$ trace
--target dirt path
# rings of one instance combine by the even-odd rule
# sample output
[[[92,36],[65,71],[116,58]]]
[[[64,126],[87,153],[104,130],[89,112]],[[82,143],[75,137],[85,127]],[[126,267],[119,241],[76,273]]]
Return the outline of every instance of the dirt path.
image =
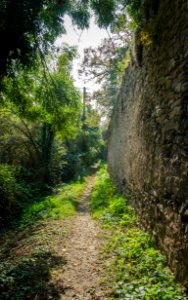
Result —
[[[104,300],[108,298],[108,290],[106,284],[102,283],[101,277],[104,277],[104,263],[101,257],[100,250],[103,240],[101,236],[102,231],[97,224],[91,217],[89,209],[89,199],[94,179],[91,175],[88,180],[88,185],[80,201],[77,214],[67,218],[42,220],[27,227],[22,231],[15,232],[11,232],[1,240],[0,251],[0,300],[7,300],[11,299],[16,300],[64,300],[68,299],[87,300]]]
[[[58,269],[53,277],[58,285],[63,286],[64,291],[61,295],[60,299],[71,299],[88,300],[107,299],[106,291],[104,291],[105,287],[99,284],[102,273],[102,263],[100,259],[100,254],[99,252],[101,241],[98,236],[100,232],[100,229],[92,218],[89,211],[89,199],[93,182],[93,177],[90,177],[88,185],[79,205],[77,216],[66,223],[66,227],[69,233],[63,245],[59,245],[59,255],[62,255],[66,263],[62,271]]]

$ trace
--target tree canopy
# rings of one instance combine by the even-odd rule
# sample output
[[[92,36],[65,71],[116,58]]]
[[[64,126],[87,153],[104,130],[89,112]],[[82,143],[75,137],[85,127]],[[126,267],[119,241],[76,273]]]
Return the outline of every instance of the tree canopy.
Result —
[[[43,191],[51,188],[54,184],[77,177],[82,177],[93,163],[102,158],[105,148],[104,137],[104,131],[101,127],[100,121],[104,119],[103,112],[108,114],[113,104],[114,96],[119,85],[126,62],[126,55],[130,37],[130,31],[126,28],[130,20],[127,13],[127,7],[134,17],[134,7],[141,7],[143,1],[135,0],[70,0],[1,0],[0,5],[0,37],[2,41],[0,51],[0,134],[0,170],[1,180],[0,193],[2,198],[0,206],[5,208],[5,216],[0,215],[3,220],[12,214],[11,207],[22,207],[18,199],[27,199],[37,191]],[[73,79],[71,75],[72,61],[76,54],[76,48],[67,46],[56,48],[54,42],[58,36],[65,32],[64,15],[69,15],[75,25],[82,29],[89,27],[89,18],[94,15],[97,25],[110,29],[112,36],[104,41],[98,49],[86,49],[83,67],[88,76],[97,78],[97,82],[102,82],[102,88],[94,95],[87,94],[87,99],[82,102],[80,92],[75,88]],[[100,105],[101,111],[93,108],[93,100]]]
[[[85,49],[84,54],[84,58],[82,62],[81,69],[79,70],[80,76],[86,83],[91,80],[99,84],[97,91],[94,91],[90,96],[96,103],[101,116],[106,116],[107,117],[111,114],[118,91],[121,83],[125,68],[128,64],[129,60],[129,49],[132,35],[130,29],[114,22],[109,35],[109,38],[105,38],[97,48],[90,47]]]
[[[113,17],[113,11],[115,2],[110,0],[90,1],[78,1],[74,0],[70,1],[62,0],[2,0],[0,3],[0,37],[1,41],[0,58],[0,72],[1,76],[6,74],[14,61],[18,60],[24,65],[30,64],[36,56],[37,50],[41,50],[44,54],[49,50],[57,36],[65,31],[63,19],[64,15],[68,14],[76,25],[81,28],[89,26],[89,19],[91,14],[91,10],[95,11],[97,21],[100,26],[104,26],[109,24]]]
[[[0,3],[0,37],[1,41],[0,56],[0,77],[1,77],[14,71],[10,68],[17,60],[24,65],[30,65],[36,57],[37,52],[40,50],[45,54],[52,46],[56,37],[65,31],[64,20],[65,13],[69,15],[74,23],[80,28],[85,28],[89,27],[89,18],[94,14],[97,24],[101,27],[106,27],[111,24],[113,27],[113,22],[117,27],[120,23],[122,27],[124,20],[124,12],[122,15],[123,8],[128,7],[130,12],[134,18],[138,21],[140,8],[142,6],[143,0],[123,0],[119,1],[115,0],[80,0],[82,1],[74,0],[18,0],[2,0]]]

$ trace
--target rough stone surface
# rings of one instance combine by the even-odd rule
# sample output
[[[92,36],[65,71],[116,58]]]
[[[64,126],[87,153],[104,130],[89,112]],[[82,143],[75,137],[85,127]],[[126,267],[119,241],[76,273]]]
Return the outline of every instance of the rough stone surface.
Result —
[[[139,45],[139,62],[138,55],[133,55],[129,66],[126,70],[120,93],[114,111],[109,129],[108,156],[109,170],[114,181],[122,192],[128,195],[139,216],[142,223],[155,237],[158,245],[166,254],[169,264],[183,284],[188,287],[188,153],[188,21],[188,5],[187,0],[163,0],[155,10],[147,10],[147,0],[145,12],[145,30],[149,32],[152,40],[151,45]]]

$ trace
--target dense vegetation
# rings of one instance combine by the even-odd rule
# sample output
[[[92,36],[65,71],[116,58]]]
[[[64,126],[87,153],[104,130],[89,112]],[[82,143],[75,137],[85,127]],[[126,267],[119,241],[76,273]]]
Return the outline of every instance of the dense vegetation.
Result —
[[[135,47],[150,44],[148,32],[142,31],[143,19],[155,15],[159,1],[151,0],[71,0],[2,0],[0,4],[0,36],[2,43],[0,50],[0,228],[4,229],[11,225],[19,231],[18,236],[23,230],[30,239],[30,231],[40,228],[46,223],[75,214],[79,198],[83,193],[86,184],[83,179],[90,171],[93,165],[105,157],[105,141],[108,118],[112,112],[125,70],[129,63],[133,36],[139,40]],[[94,217],[100,220],[105,230],[108,243],[103,255],[113,255],[113,260],[109,268],[112,275],[113,292],[111,299],[142,300],[181,300],[186,299],[181,288],[166,265],[165,258],[155,249],[153,240],[140,226],[132,209],[116,191],[105,169],[101,169],[97,174],[91,199],[91,209]],[[44,299],[49,292],[50,297],[55,297],[56,287],[52,291],[46,283],[49,278],[49,268],[58,261],[56,257],[39,247],[27,258],[20,258],[13,263],[6,259],[11,256],[9,244],[5,244],[0,251],[1,262],[0,267],[0,299],[33,299],[39,290],[45,292],[39,296]],[[107,28],[109,38],[104,40],[99,47],[86,49],[81,72],[83,81],[92,80],[100,84],[100,88],[92,94],[82,94],[75,86],[71,73],[73,60],[77,55],[77,49],[64,44],[60,47],[55,46],[55,39],[66,31],[64,20],[64,15],[69,15],[76,26],[81,29],[89,27],[89,21],[93,14],[99,27]],[[18,243],[17,237],[11,239],[11,243]],[[23,281],[30,283],[21,289]],[[42,278],[43,282],[37,282],[37,276]],[[147,12],[143,18],[143,11]]]
[[[66,265],[63,259],[61,250],[58,257],[57,249],[64,247],[63,241],[63,237],[67,234],[64,222],[75,215],[80,200],[87,185],[87,181],[84,180],[68,184],[59,185],[55,195],[47,196],[39,198],[32,204],[24,209],[21,219],[16,224],[14,231],[10,232],[6,236],[1,236],[0,259],[0,299],[33,299],[37,294],[38,299],[58,299],[63,293],[63,289],[61,285],[56,284],[52,280],[52,274]],[[102,253],[104,260],[108,262],[106,266],[106,273],[101,281],[107,281],[112,288],[112,292],[109,299],[113,300],[117,299],[136,300],[185,300],[186,296],[184,295],[182,287],[178,285],[172,273],[167,266],[164,256],[156,249],[152,238],[141,227],[132,209],[125,200],[117,192],[109,177],[105,167],[102,167],[97,173],[95,179],[91,195],[90,207],[94,218],[98,219],[103,229],[102,236],[105,241]],[[55,250],[54,243],[57,244]]]
[[[96,1],[65,1],[61,0],[57,1],[50,0],[42,0],[38,1],[28,0],[23,2],[22,0],[17,1],[13,0],[3,0],[0,4],[0,35],[1,41],[7,41],[3,43],[0,52],[0,72],[1,76],[6,74],[12,72],[11,66],[15,61],[19,61],[24,65],[31,65],[36,58],[38,52],[47,53],[49,49],[53,47],[54,39],[60,34],[65,31],[63,20],[64,15],[66,14],[70,15],[74,22],[81,28],[89,26],[90,10],[91,9],[95,12],[98,19],[98,23],[105,25],[109,24],[113,17],[113,9],[115,5],[114,1]],[[103,16],[100,16],[99,9]]]
[[[50,54],[46,59],[44,64],[38,57],[38,66],[28,70],[20,67],[16,69],[16,77],[12,77],[4,76],[2,83],[3,88],[0,94],[2,102],[0,109],[1,134],[0,153],[0,177],[1,211],[0,215],[1,219],[1,224],[5,224],[9,221],[9,217],[16,214],[21,210],[24,203],[42,192],[49,190],[56,184],[63,181],[71,180],[80,176],[82,177],[91,165],[102,156],[103,143],[102,138],[101,131],[98,127],[99,123],[91,122],[94,111],[88,104],[84,109],[86,118],[82,121],[83,110],[80,93],[74,86],[73,80],[70,74],[71,70],[71,63],[76,54],[76,50],[67,46],[62,49],[61,53],[57,53],[52,61]],[[87,126],[83,125],[87,122]]]
[[[56,37],[65,31],[63,20],[64,15],[67,14],[71,17],[74,23],[81,28],[88,27],[90,18],[93,13],[99,26],[106,27],[112,22],[117,19],[119,24],[123,22],[121,10],[128,5],[130,12],[137,22],[140,16],[139,12],[142,5],[143,0],[123,0],[119,1],[111,0],[94,0],[90,1],[84,0],[80,1],[74,0],[43,0],[37,1],[29,0],[25,1],[19,0],[4,0],[0,2],[0,35],[1,41],[4,41],[0,50],[0,78],[7,74],[11,75],[15,74],[12,65],[18,62],[25,66],[30,66],[37,57],[38,53],[46,54],[49,50],[53,48],[53,44]]]
[[[108,271],[110,274],[109,279],[113,287],[113,291],[111,299],[142,300],[153,300],[157,299],[164,300],[185,300],[186,298],[182,291],[181,287],[177,284],[173,275],[167,266],[165,258],[155,247],[153,240],[149,234],[142,229],[132,209],[128,204],[123,197],[119,195],[111,181],[105,168],[102,168],[96,175],[95,181],[91,197],[91,208],[94,217],[100,220],[103,227],[106,228],[106,237],[108,241],[104,254],[107,258],[112,255],[113,259],[108,267]]]
[[[13,232],[9,232],[7,235],[1,236],[0,259],[0,300],[13,299],[17,300],[22,299],[59,299],[60,288],[50,282],[51,278],[51,272],[60,265],[61,269],[65,263],[60,256],[54,249],[55,236],[59,242],[65,234],[64,224],[59,221],[75,215],[77,207],[86,185],[86,181],[85,180],[67,185],[60,185],[56,191],[56,195],[38,198],[33,204],[25,208],[21,219],[17,222]]]
[[[34,1],[29,0],[25,1],[5,0],[0,2],[0,37],[3,42],[0,52],[0,134],[0,193],[1,197],[0,206],[0,224],[4,226],[8,224],[11,218],[17,215],[35,196],[50,190],[55,184],[84,176],[92,164],[104,157],[103,152],[105,148],[103,138],[105,130],[104,125],[104,114],[108,115],[123,73],[128,58],[126,53],[130,39],[130,30],[126,28],[130,22],[126,16],[127,7],[135,22],[139,22],[136,15],[142,6],[142,1],[117,1],[113,0],[87,1],[50,1],[46,0]],[[65,45],[56,47],[54,42],[59,35],[66,31],[64,24],[65,13],[69,15],[74,23],[80,28],[88,28],[91,14],[95,14],[96,23],[101,27],[110,27],[114,42],[110,39],[103,42],[101,48],[95,51],[95,62],[93,58],[93,50],[86,50],[88,59],[83,62],[86,77],[87,71],[102,80],[101,76],[105,75],[102,88],[97,95],[92,95],[82,103],[82,96],[75,86],[71,75],[72,61],[77,56],[76,48]],[[98,103],[99,109],[95,111],[91,103],[94,98]],[[103,130],[101,126],[101,120],[103,120]],[[100,60],[101,52],[103,61]],[[104,93],[101,93],[105,85]]]

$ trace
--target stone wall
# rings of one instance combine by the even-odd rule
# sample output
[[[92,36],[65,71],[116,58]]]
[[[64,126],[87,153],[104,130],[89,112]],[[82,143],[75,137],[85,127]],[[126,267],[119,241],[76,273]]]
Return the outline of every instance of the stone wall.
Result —
[[[158,6],[152,7],[151,3],[145,5],[144,20],[145,24],[143,30],[148,33],[152,43],[143,45],[137,41],[135,47],[136,55],[132,58],[129,66],[125,71],[124,79],[114,111],[109,129],[108,160],[110,174],[120,190],[126,194],[136,210],[142,223],[155,237],[158,246],[166,255],[170,266],[176,273],[180,281],[188,287],[188,4],[187,0],[162,0]]]

